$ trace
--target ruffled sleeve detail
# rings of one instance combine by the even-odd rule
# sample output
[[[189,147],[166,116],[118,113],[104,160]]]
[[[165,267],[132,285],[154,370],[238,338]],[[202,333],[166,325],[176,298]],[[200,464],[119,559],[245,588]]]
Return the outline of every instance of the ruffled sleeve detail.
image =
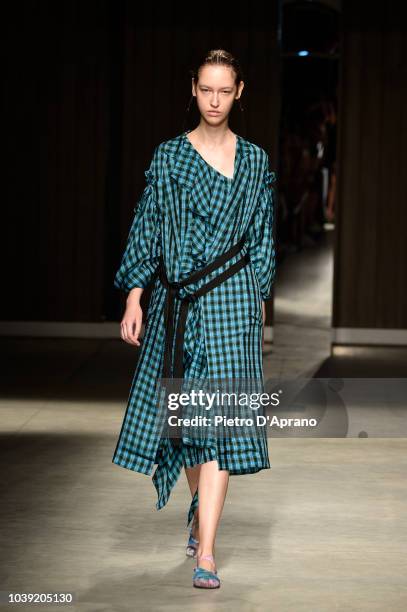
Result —
[[[134,210],[134,216],[128,236],[126,245],[119,268],[116,273],[114,280],[115,287],[128,291],[135,287],[145,288],[149,284],[157,270],[161,254],[160,216],[156,200],[155,191],[156,177],[151,167],[145,171],[146,186]]]
[[[272,287],[275,276],[275,247],[273,234],[274,218],[274,189],[272,185],[276,180],[276,174],[268,169],[269,160],[267,155],[267,167],[264,172],[258,202],[250,225],[247,232],[248,242],[249,246],[248,251],[255,270],[260,289],[262,301],[266,301],[272,297]]]
[[[265,177],[265,183],[267,186],[271,186],[276,180],[276,174],[274,171],[266,170]]]
[[[155,185],[156,183],[156,178],[153,172],[150,168],[146,170],[145,171],[144,173],[147,185]]]

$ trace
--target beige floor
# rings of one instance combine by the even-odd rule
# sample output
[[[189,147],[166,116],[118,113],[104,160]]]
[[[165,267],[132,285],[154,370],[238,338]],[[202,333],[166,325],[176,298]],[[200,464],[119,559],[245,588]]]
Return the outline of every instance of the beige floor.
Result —
[[[169,504],[159,512],[155,509],[156,495],[150,477],[125,470],[111,463],[135,360],[134,350],[120,341],[7,339],[3,343],[3,391],[1,403],[2,452],[1,591],[74,591],[78,602],[72,609],[91,612],[213,610],[294,612],[369,611],[387,612],[407,610],[407,488],[407,442],[405,438],[355,437],[306,438],[278,437],[269,439],[271,468],[254,475],[232,476],[217,539],[216,554],[222,588],[212,592],[191,588],[193,561],[183,555],[186,541],[186,514],[190,500],[184,474],[174,489]],[[265,349],[265,376],[294,377],[300,375],[333,376],[406,376],[406,350],[351,350],[336,358],[330,355],[329,343],[331,268],[330,244],[292,256],[281,266],[276,292],[275,344]],[[35,606],[34,610],[61,610],[61,606]]]

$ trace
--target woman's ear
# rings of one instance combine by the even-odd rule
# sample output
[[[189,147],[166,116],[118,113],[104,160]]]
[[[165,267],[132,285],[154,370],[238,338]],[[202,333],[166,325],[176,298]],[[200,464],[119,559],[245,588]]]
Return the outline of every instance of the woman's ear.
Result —
[[[244,81],[241,81],[239,84],[236,99],[239,99],[244,88]]]

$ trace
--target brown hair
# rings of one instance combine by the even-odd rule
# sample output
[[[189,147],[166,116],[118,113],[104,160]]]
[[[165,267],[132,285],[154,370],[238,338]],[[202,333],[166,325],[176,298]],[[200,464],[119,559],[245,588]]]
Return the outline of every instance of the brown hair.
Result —
[[[237,88],[239,84],[243,79],[243,72],[237,59],[230,53],[223,49],[212,49],[205,55],[201,59],[197,64],[196,68],[189,71],[195,85],[197,84],[199,77],[200,70],[206,65],[223,65],[232,68],[235,73],[235,84]],[[192,94],[186,110],[182,127],[182,131],[185,131],[191,106],[194,97]],[[243,112],[244,110],[241,103],[240,96],[238,102],[240,111],[242,111],[240,114],[243,119],[244,124],[245,124]]]
[[[202,57],[196,68],[189,71],[196,85],[199,78],[199,73],[202,67],[206,65],[222,65],[227,66],[233,69],[235,73],[235,83],[237,87],[243,79],[243,74],[238,61],[231,53],[223,49],[214,49],[209,51],[209,53]]]

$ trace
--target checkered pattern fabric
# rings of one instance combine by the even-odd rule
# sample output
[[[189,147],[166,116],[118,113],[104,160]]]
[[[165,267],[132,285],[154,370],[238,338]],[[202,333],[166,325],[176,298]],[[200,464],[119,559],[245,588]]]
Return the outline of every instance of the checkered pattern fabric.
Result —
[[[276,173],[270,171],[268,154],[260,147],[238,135],[233,179],[226,177],[205,161],[193,146],[185,132],[157,146],[149,169],[145,172],[147,183],[137,206],[122,259],[114,280],[115,286],[126,291],[154,283],[146,318],[145,332],[128,399],[127,407],[112,461],[119,466],[149,475],[158,464],[152,479],[158,494],[157,510],[166,504],[183,468],[217,459],[220,469],[229,470],[230,475],[252,473],[270,467],[266,434],[244,438],[220,437],[197,442],[183,433],[182,444],[176,449],[162,433],[164,414],[158,409],[157,384],[161,376],[165,335],[163,316],[166,291],[156,273],[162,254],[169,281],[180,281],[222,254],[245,234],[248,239],[243,250],[222,266],[196,282],[180,289],[181,297],[198,289],[242,257],[247,250],[252,260],[235,274],[190,305],[187,318],[184,342],[184,379],[263,379],[261,336],[262,332],[262,300],[270,299],[275,275],[275,252],[273,234],[274,182]],[[188,512],[188,525],[198,504],[198,496],[196,492]]]

